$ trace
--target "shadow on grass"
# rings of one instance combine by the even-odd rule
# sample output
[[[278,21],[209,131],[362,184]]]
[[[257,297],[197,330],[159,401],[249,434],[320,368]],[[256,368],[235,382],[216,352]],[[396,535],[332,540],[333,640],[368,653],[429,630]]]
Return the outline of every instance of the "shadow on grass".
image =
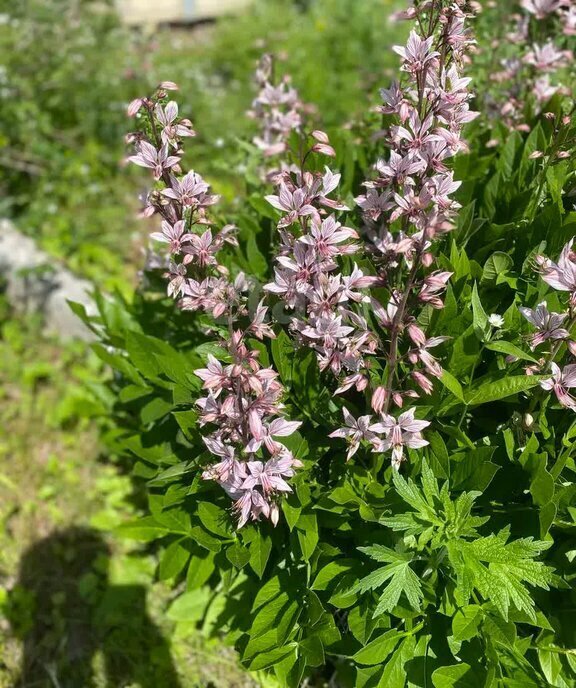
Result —
[[[20,675],[14,688],[121,688],[125,686],[138,686],[142,688],[181,688],[172,660],[168,643],[147,613],[145,587],[138,585],[111,585],[108,580],[109,548],[98,532],[88,528],[68,528],[39,541],[24,553],[20,563],[19,576],[10,605],[10,619],[14,634],[23,642],[23,655]]]

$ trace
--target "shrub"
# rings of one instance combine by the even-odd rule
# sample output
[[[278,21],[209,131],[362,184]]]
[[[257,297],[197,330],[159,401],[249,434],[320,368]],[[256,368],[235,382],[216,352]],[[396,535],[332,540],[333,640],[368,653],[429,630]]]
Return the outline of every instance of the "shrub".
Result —
[[[261,89],[252,109],[262,131],[246,146],[246,195],[227,224],[217,214],[217,199],[196,171],[184,172],[181,145],[194,135],[190,121],[180,118],[169,83],[129,107],[138,124],[131,161],[150,170],[155,180],[144,213],[160,216],[155,247],[167,246],[169,255],[151,254],[146,281],[131,305],[99,296],[100,317],[85,319],[102,340],[95,351],[118,371],[111,447],[136,459],[134,473],[148,482],[149,514],[119,529],[126,535],[159,546],[159,576],[182,586],[167,614],[211,633],[225,633],[248,669],[273,672],[281,686],[326,680],[357,686],[571,685],[575,676],[572,563],[574,555],[574,430],[576,258],[572,246],[575,222],[570,200],[574,185],[572,105],[560,90],[537,107],[531,87],[522,91],[512,120],[493,123],[481,93],[473,103],[465,71],[484,84],[482,46],[477,63],[468,24],[479,3],[432,1],[401,14],[415,24],[406,46],[394,49],[402,58],[402,81],[382,90],[383,106],[354,131],[333,136],[308,127],[300,99],[288,80],[274,80],[271,59],[264,58],[257,74]],[[558,49],[552,62],[564,66],[572,15],[563,4],[524,1],[521,8],[532,36],[545,26]],[[180,308],[158,295],[163,273]],[[535,64],[518,42],[523,62],[547,74],[553,64]],[[333,157],[340,176],[325,165]]]
[[[118,241],[118,227],[130,225],[132,212],[126,206],[134,185],[117,175],[123,151],[122,144],[125,104],[133,94],[144,88],[144,79],[136,77],[134,52],[130,47],[130,38],[120,24],[111,3],[92,0],[24,0],[17,3],[2,2],[2,20],[0,24],[0,85],[2,92],[0,123],[3,211],[21,220],[22,228],[36,237],[57,257],[70,259],[73,268],[110,285],[120,272],[125,277],[125,265],[117,254],[119,249],[128,255],[125,229],[123,243]],[[107,265],[106,273],[98,269],[103,263]]]

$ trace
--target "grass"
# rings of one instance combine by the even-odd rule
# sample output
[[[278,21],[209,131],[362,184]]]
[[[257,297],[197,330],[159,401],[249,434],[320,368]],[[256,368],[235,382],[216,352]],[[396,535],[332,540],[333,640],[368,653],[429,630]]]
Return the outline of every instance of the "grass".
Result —
[[[3,305],[0,330],[0,420],[3,430],[0,442],[0,680],[0,688],[119,687],[189,688],[203,686],[247,688],[258,684],[238,667],[234,652],[217,640],[208,640],[182,625],[176,630],[164,613],[174,593],[164,584],[149,585],[157,563],[154,554],[109,536],[110,530],[136,513],[133,482],[111,461],[103,461],[94,417],[101,409],[88,390],[104,374],[94,357],[80,345],[63,345],[40,334],[40,323],[32,319],[14,321]]]

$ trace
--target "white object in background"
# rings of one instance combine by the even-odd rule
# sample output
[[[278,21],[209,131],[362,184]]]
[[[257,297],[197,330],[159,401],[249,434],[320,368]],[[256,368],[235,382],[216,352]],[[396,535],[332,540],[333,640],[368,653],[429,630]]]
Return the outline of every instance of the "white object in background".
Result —
[[[166,23],[190,22],[216,18],[222,15],[237,12],[249,6],[253,0],[116,0],[118,10],[125,23],[132,25],[140,25]]]

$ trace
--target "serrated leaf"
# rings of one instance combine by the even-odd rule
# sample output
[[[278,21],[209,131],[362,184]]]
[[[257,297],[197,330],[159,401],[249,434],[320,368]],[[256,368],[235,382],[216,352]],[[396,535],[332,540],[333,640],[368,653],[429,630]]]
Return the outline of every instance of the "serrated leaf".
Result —
[[[452,632],[453,636],[456,641],[466,641],[476,636],[480,624],[482,620],[482,610],[480,606],[472,604],[458,610],[452,620]]]
[[[448,549],[449,556],[457,572],[459,585],[470,588],[470,584],[477,589],[484,599],[491,601],[504,619],[508,621],[508,612],[511,606],[528,614],[530,618],[535,618],[534,602],[527,585],[548,589],[553,580],[552,570],[540,562],[533,559],[550,546],[552,542],[535,541],[530,537],[507,542],[508,536],[507,530],[502,532],[477,539],[471,542],[460,541],[452,543]],[[457,551],[461,559],[454,558]]]
[[[398,553],[383,546],[377,545],[372,547],[358,548],[362,551],[378,561],[385,561],[389,563],[364,577],[356,584],[355,591],[362,592],[381,588],[384,584],[388,583],[381,594],[378,605],[374,613],[374,617],[392,610],[398,603],[403,591],[411,606],[416,610],[420,609],[423,595],[420,579],[410,567],[411,556]]]

